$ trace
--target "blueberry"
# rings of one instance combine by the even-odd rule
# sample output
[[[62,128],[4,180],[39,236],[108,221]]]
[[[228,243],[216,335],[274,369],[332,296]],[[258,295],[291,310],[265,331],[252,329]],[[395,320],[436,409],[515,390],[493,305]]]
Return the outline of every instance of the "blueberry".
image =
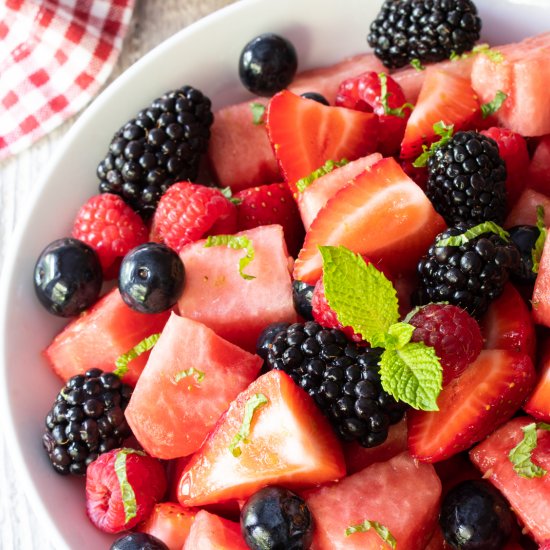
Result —
[[[514,518],[508,503],[498,490],[485,480],[468,480],[460,483],[449,491],[443,501],[441,509],[440,522],[446,542],[453,548],[459,548],[463,550],[499,550],[503,548],[511,535]]]
[[[277,334],[286,329],[291,325],[285,322],[276,322],[268,325],[260,334],[257,340],[256,345],[256,352],[265,362],[267,359],[268,352]]]
[[[328,101],[322,94],[315,92],[306,92],[301,94],[301,97],[308,99],[310,99],[327,106],[331,106],[330,105]]]
[[[513,227],[508,230],[510,235],[511,240],[515,243],[520,253],[520,261],[519,268],[511,273],[512,279],[520,283],[534,284],[537,274],[532,271],[533,266],[532,251],[541,231],[536,226],[528,225],[521,225]]]
[[[34,271],[34,286],[37,297],[41,303],[50,313],[63,317],[68,317],[77,315],[85,310],[95,303],[99,295],[102,283],[102,269],[97,255],[93,249],[83,242],[72,238],[63,238],[52,242],[41,253],[36,263]]]
[[[167,545],[156,537],[146,533],[134,532],[135,533],[130,533],[120,537],[111,545],[110,550],[169,550]]]
[[[157,243],[146,243],[135,248],[125,256],[120,267],[119,282],[119,289],[124,302],[133,309],[142,313],[158,313],[169,309],[175,305],[182,292],[185,281],[185,271],[183,263],[175,251],[163,244]]]
[[[304,500],[289,490],[280,487],[272,486],[260,490],[250,497],[245,504],[241,512],[241,531],[247,545],[253,550],[301,550],[309,548],[313,537],[313,522],[311,514]]]
[[[312,307],[311,303],[313,294],[314,286],[305,283],[301,281],[293,281],[293,299],[294,307],[297,312],[303,319],[313,321]]]
[[[239,74],[242,84],[251,92],[255,94],[268,97],[287,87],[293,79],[297,69],[297,55],[294,47],[287,39],[275,34],[267,33],[256,37],[246,44],[241,54],[239,62]]]

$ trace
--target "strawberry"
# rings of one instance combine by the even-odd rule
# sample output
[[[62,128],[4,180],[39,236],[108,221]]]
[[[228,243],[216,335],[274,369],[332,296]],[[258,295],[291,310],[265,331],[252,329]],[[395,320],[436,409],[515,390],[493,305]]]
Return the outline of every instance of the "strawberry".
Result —
[[[524,406],[524,410],[538,420],[546,422],[550,422],[550,340],[546,338],[541,347],[542,348],[538,365],[539,374],[537,383],[533,391]]]
[[[378,121],[376,115],[338,107],[326,106],[310,99],[306,99],[285,90],[275,95],[269,102],[266,114],[266,126],[271,143],[281,170],[292,192],[296,192],[296,181],[307,176],[330,160],[339,161],[343,159],[353,160],[376,151],[378,136]]]
[[[468,448],[476,442],[481,440],[512,416],[521,405],[531,390],[535,380],[535,371],[531,360],[527,355],[506,350],[484,350],[472,364],[460,375],[443,388],[437,400],[439,410],[431,412],[412,410],[408,413],[408,441],[409,449],[413,457],[426,462],[435,462],[440,461]]]
[[[73,225],[72,236],[88,244],[97,252],[105,277],[115,276],[120,260],[133,248],[147,241],[148,231],[140,216],[117,195],[106,193],[92,197],[80,208]]]
[[[379,126],[378,135],[378,150],[385,156],[390,156],[398,153],[400,144],[405,130],[407,120],[411,112],[411,108],[407,105],[403,91],[394,79],[384,73],[378,73],[374,71],[367,71],[355,77],[344,80],[340,85],[334,105],[365,112],[374,112],[378,117]]]
[[[527,177],[528,186],[546,195],[550,195],[550,135],[546,135],[541,138],[534,151],[531,160]]]
[[[269,185],[265,185],[246,189],[234,195],[237,206],[237,219],[238,231],[250,229],[263,225],[278,224],[283,227],[286,242],[291,255],[296,255],[302,245],[304,236],[304,229],[300,219],[298,208],[288,187],[282,183],[275,183]]]
[[[88,466],[86,478],[86,502],[87,514],[94,525],[99,529],[108,533],[117,533],[131,528],[147,517],[151,512],[156,502],[160,500],[165,493],[167,484],[164,470],[160,462],[142,452],[131,449],[115,449],[101,455]]]
[[[447,125],[454,124],[454,132],[475,126],[480,114],[480,107],[477,96],[471,86],[469,80],[447,72],[428,69],[425,78],[418,100],[413,111],[408,120],[401,146],[400,156],[407,159],[415,158],[422,153],[422,145],[429,145],[438,139],[433,127],[435,123],[442,121]]]
[[[179,252],[184,245],[197,240],[209,234],[235,233],[237,222],[236,207],[218,189],[188,182],[180,182],[171,186],[162,197],[154,214],[151,231],[151,240],[162,242]]]

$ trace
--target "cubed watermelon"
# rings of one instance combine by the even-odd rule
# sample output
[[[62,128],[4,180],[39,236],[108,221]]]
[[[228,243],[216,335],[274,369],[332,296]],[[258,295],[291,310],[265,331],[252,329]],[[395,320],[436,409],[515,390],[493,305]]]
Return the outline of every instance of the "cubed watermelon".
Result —
[[[540,347],[540,357],[538,363],[538,379],[535,387],[529,398],[523,407],[526,412],[538,420],[546,422],[550,422],[550,340],[547,336]]]
[[[533,316],[535,323],[541,324],[550,327],[550,239],[546,239],[541,259],[540,261],[538,274],[536,279],[531,302]]]
[[[550,196],[550,135],[546,135],[541,138],[534,151],[529,167],[527,179],[528,186],[540,192]]]
[[[518,225],[536,225],[537,219],[537,206],[543,206],[545,215],[544,218],[546,226],[550,226],[550,196],[547,195],[530,188],[526,188],[523,192],[509,213],[504,224],[505,229]]]
[[[239,523],[233,522],[204,510],[200,510],[195,517],[188,536],[182,550],[249,550],[248,546],[245,542],[242,536]]]

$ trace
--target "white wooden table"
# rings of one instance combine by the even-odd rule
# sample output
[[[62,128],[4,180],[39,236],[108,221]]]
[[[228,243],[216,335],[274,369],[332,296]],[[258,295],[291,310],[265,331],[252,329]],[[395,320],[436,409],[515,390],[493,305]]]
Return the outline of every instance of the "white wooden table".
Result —
[[[234,2],[236,0],[137,0],[132,22],[120,57],[110,80],[112,80],[149,50],[177,31],[209,13]],[[0,267],[15,226],[26,206],[27,200],[51,155],[74,120],[71,120],[21,154],[0,164]],[[18,483],[4,439],[0,436],[0,550],[52,550],[48,535],[39,523]]]

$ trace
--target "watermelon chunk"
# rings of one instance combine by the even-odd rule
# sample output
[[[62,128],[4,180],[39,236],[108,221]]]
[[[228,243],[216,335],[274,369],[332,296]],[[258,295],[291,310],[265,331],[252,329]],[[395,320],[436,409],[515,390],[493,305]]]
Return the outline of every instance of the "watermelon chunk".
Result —
[[[523,408],[530,415],[541,421],[550,422],[550,339],[547,338],[541,345],[540,359],[538,363],[538,380],[536,386]]]
[[[205,248],[205,241],[201,240],[183,247],[180,254],[186,269],[186,286],[178,304],[180,314],[205,324],[222,337],[249,351],[254,352],[256,341],[261,331],[272,322],[296,322],[297,316],[293,304],[290,272],[292,260],[287,251],[282,226],[269,224],[241,232],[236,236],[246,236],[251,240],[254,250],[254,258],[245,269],[245,273],[256,278],[247,280],[239,274],[239,261],[247,252],[220,246]]]
[[[222,413],[226,410],[231,402],[257,375],[262,363],[261,358],[251,354],[224,340],[207,327],[194,321],[172,314],[161,335],[137,384],[125,413],[128,423],[139,442],[148,453],[158,458],[170,459],[189,455],[197,450]]]
[[[161,332],[169,317],[170,312],[155,314],[144,314],[136,312],[123,302],[118,289],[114,289],[99,300],[93,307],[71,322],[55,338],[43,353],[57,375],[65,381],[76,374],[80,374],[91,368],[99,368],[105,371],[115,371],[115,362],[117,358],[130,350],[145,338],[155,333]],[[128,371],[122,379],[126,383],[135,385],[149,357],[149,351],[128,362]]]
[[[544,206],[544,217],[546,226],[550,226],[550,196],[541,193],[530,188],[526,188],[512,208],[505,221],[504,227],[509,228],[518,225],[536,225],[537,218],[536,209],[539,205]]]
[[[233,522],[204,510],[200,510],[195,517],[188,536],[182,550],[249,550],[248,546],[245,542],[242,536],[239,523]]]
[[[368,532],[345,535],[346,529],[365,520],[376,521],[388,528],[397,541],[397,548],[401,550],[424,550],[437,523],[441,490],[441,483],[432,465],[416,463],[407,453],[402,453],[388,461],[374,464],[357,473],[345,478],[336,484],[311,491],[306,496],[306,501],[313,515],[316,525],[313,546],[317,550],[338,550],[391,549],[372,529]]]
[[[547,195],[550,195],[550,135],[544,135],[541,139],[534,151],[529,167],[527,181],[529,186],[538,191]]]
[[[535,323],[541,324],[550,327],[550,239],[546,239],[541,259],[540,261],[538,274],[535,282],[532,299],[532,312]]]
[[[550,538],[550,515],[548,511],[550,507],[550,475],[546,474],[542,477],[529,479],[519,476],[513,469],[512,463],[508,457],[509,451],[523,439],[523,433],[521,428],[534,420],[529,417],[513,418],[470,452],[470,458],[483,474],[487,478],[500,490],[510,503],[512,508],[523,524],[525,528],[537,542],[541,543]],[[532,460],[546,470],[550,470],[550,432],[539,429],[537,445],[532,454]]]

